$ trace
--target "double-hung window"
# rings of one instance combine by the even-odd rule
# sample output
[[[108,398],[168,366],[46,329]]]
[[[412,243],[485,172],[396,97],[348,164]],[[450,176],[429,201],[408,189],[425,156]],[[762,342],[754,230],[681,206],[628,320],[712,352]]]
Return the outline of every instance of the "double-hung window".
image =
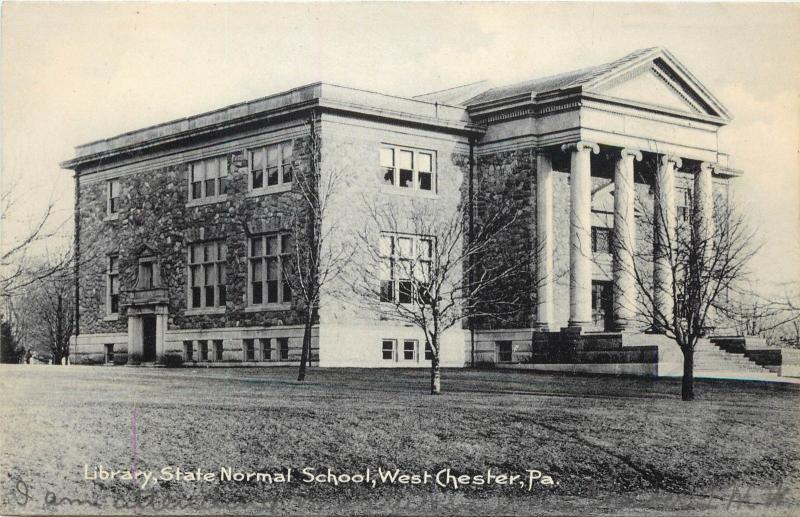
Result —
[[[220,241],[210,241],[190,245],[189,250],[190,302],[190,308],[194,309],[199,308],[225,307],[227,298],[226,287],[226,261],[227,247],[225,243]]]
[[[118,255],[109,255],[108,258],[107,281],[107,310],[108,314],[117,314],[119,311],[119,259]]]
[[[193,200],[217,198],[226,194],[228,189],[228,163],[226,155],[197,161],[190,164],[190,199]]]
[[[691,198],[691,192],[689,188],[679,187],[677,188],[676,205],[676,214],[679,222],[684,222],[688,221],[692,201]]]
[[[409,361],[416,362],[417,358],[417,341],[413,340],[404,340],[403,345],[403,361]]]
[[[430,151],[424,151],[389,145],[383,145],[380,150],[380,172],[382,184],[393,187],[431,192],[435,192],[435,166],[434,153]]]
[[[120,208],[120,192],[121,186],[120,181],[115,179],[116,180],[109,180],[107,184],[107,215],[112,216],[118,213]]]
[[[292,243],[290,233],[277,233],[251,237],[249,244],[249,300],[251,305],[258,305],[284,303],[290,303],[292,298],[291,287],[285,275],[285,269],[289,264]]]
[[[382,359],[386,361],[395,361],[395,351],[396,341],[387,339],[382,341]]]
[[[433,254],[433,240],[429,237],[399,234],[385,234],[381,235],[381,254],[383,258],[380,295],[381,302],[399,303],[403,304],[412,303],[415,293],[415,284],[418,288],[423,289],[430,277]]]
[[[273,187],[286,184],[291,184],[293,177],[293,166],[292,162],[293,142],[290,140],[257,148],[250,151],[251,170],[250,175],[250,189],[255,190]]]

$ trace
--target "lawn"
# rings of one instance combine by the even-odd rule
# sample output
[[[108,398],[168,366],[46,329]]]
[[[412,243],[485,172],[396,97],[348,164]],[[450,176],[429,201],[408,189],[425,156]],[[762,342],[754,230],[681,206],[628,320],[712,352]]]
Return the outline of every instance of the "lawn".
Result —
[[[800,386],[728,381],[697,381],[695,402],[681,402],[679,380],[564,376],[523,372],[446,370],[443,375],[443,395],[427,395],[428,373],[414,370],[314,369],[303,386],[294,382],[295,369],[167,369],[110,367],[4,366],[0,370],[0,468],[0,514],[109,514],[198,513],[470,515],[479,514],[639,514],[644,513],[788,515],[800,514],[800,443],[798,436]],[[208,481],[154,480],[143,488],[129,480],[84,480],[84,465],[122,471],[134,465],[140,474],[170,466],[218,476]],[[322,473],[378,476],[378,469],[400,469],[404,473],[435,476],[419,484],[330,482],[327,476],[306,484],[303,467]],[[519,482],[441,487],[435,483],[436,474],[447,468],[454,476],[496,474],[520,475]],[[237,472],[294,472],[291,482],[268,484],[265,480],[219,481],[222,466]],[[530,480],[530,469],[552,478],[553,486]]]

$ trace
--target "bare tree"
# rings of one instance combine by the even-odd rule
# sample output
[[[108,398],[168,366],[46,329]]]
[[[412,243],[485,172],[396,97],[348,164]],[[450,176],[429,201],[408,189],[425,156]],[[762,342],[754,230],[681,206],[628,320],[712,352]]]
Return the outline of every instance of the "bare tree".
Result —
[[[652,206],[639,202],[639,214],[642,218],[637,225],[637,240],[640,244],[631,249],[625,249],[623,243],[614,242],[615,254],[632,254],[634,259],[628,273],[634,277],[637,288],[636,300],[628,300],[642,325],[663,333],[681,348],[683,359],[682,400],[694,400],[694,351],[698,340],[706,336],[722,318],[730,296],[746,278],[746,266],[756,251],[753,236],[742,215],[735,210],[727,200],[713,194],[694,192],[684,217],[676,217],[673,207],[656,203]],[[702,202],[695,202],[695,196],[708,195],[713,206],[713,217],[700,208]]]
[[[62,358],[68,359],[70,350],[70,339],[75,329],[74,286],[72,272],[69,262],[60,266],[45,261],[40,268],[54,271],[46,277],[38,280],[30,285],[24,294],[20,296],[20,302],[23,306],[20,310],[25,313],[25,319],[27,323],[26,331],[30,339],[46,344],[50,352],[53,364],[61,364]]]
[[[529,266],[528,261],[510,260],[486,260],[506,250],[504,233],[518,218],[510,203],[493,200],[495,210],[484,210],[470,240],[469,235],[469,199],[464,199],[450,210],[424,199],[393,199],[383,204],[379,198],[370,202],[365,201],[367,215],[363,229],[358,232],[358,244],[363,251],[353,265],[355,272],[352,276],[351,289],[362,306],[379,311],[381,318],[412,324],[424,333],[426,348],[431,354],[430,386],[432,395],[441,393],[441,375],[440,371],[442,336],[445,331],[468,318],[493,317],[511,313],[519,308],[523,299],[512,290],[499,288]]]
[[[14,182],[4,186],[0,196],[0,227],[4,236],[0,241],[0,297],[6,298],[21,292],[32,284],[55,273],[71,260],[70,256],[66,255],[49,263],[50,267],[32,266],[31,249],[34,245],[53,237],[69,222],[69,216],[63,220],[54,221],[56,200],[51,198],[41,212],[31,219],[24,221],[20,220],[23,209],[19,208],[26,195],[21,188],[19,182]],[[8,238],[12,228],[18,229],[18,237]]]
[[[293,182],[295,191],[300,194],[293,217],[295,243],[291,261],[284,263],[284,269],[294,297],[302,306],[304,322],[304,331],[298,381],[305,381],[306,367],[311,364],[311,334],[313,326],[318,318],[320,296],[325,287],[339,276],[352,254],[343,241],[333,238],[337,230],[337,221],[329,208],[341,185],[342,168],[322,168],[322,143],[316,114],[312,114],[308,122],[309,136],[305,144],[303,165],[295,170]]]

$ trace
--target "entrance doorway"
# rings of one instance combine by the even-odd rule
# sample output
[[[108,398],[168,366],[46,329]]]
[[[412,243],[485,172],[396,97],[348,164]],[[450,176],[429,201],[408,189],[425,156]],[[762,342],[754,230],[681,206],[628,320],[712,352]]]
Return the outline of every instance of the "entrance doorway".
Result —
[[[610,331],[614,329],[613,307],[613,294],[612,283],[608,281],[592,281],[592,312],[593,322],[596,329],[606,331]]]
[[[156,319],[155,315],[142,315],[143,333],[143,343],[142,362],[153,362],[156,358]]]

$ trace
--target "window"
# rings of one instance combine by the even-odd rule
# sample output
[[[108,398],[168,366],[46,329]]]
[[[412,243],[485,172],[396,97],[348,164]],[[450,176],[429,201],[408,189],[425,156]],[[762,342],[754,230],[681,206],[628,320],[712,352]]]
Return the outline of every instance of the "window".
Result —
[[[255,361],[255,354],[254,339],[243,339],[244,359],[246,361]]]
[[[687,221],[689,217],[691,202],[691,191],[687,188],[677,187],[676,206],[676,210],[678,221],[683,222]]]
[[[108,314],[117,314],[119,311],[119,261],[117,255],[110,255],[108,258],[107,283],[107,308]]]
[[[255,190],[285,184],[291,184],[293,177],[293,167],[292,163],[293,141],[286,141],[251,150],[250,190]]]
[[[199,360],[202,361],[209,361],[209,355],[208,342],[205,340],[198,340]]]
[[[504,363],[512,362],[513,354],[512,341],[496,341],[497,359],[499,363]]]
[[[271,361],[273,358],[273,344],[271,338],[264,338],[260,340],[261,344],[262,360],[267,361]]]
[[[137,285],[137,288],[145,289],[149,289],[153,288],[155,284],[154,273],[154,260],[140,260],[139,265],[139,273]]]
[[[214,354],[214,361],[223,361],[223,340],[213,340]]]
[[[403,344],[403,357],[404,361],[416,361],[417,342],[413,340],[406,340]]]
[[[193,342],[191,341],[184,341],[184,360],[188,362],[189,361],[193,361],[194,350],[193,347]]]
[[[435,191],[434,170],[434,153],[430,151],[423,151],[401,148],[396,146],[384,145],[380,150],[380,155],[379,159],[381,180],[383,184],[400,188],[413,189],[424,191]]]
[[[414,298],[414,285],[424,286],[429,278],[433,254],[433,242],[431,238],[407,235],[383,234],[381,238],[381,254],[384,258],[381,288],[381,302],[406,304],[412,302]]]
[[[592,251],[595,253],[611,253],[612,228],[602,227],[592,227]]]
[[[119,180],[109,180],[107,186],[107,214],[109,215],[118,214],[120,206],[119,208],[120,189],[121,185]]]
[[[227,247],[225,243],[220,241],[209,241],[211,242],[197,243],[189,246],[189,261],[190,308],[198,308],[225,307],[226,301],[226,263]]]
[[[197,161],[190,164],[189,196],[191,200],[219,197],[227,193],[229,180],[228,173],[228,163],[226,155]]]
[[[280,358],[281,361],[289,361],[289,345],[288,338],[278,338]]]
[[[291,246],[291,235],[287,233],[281,234],[271,234],[254,237],[250,239],[249,259],[250,295],[250,305],[259,305],[291,302],[292,297],[291,288],[284,274],[284,264],[289,265]]]
[[[392,361],[396,360],[395,359],[395,340],[382,340],[382,360]]]
[[[105,344],[105,362],[111,364],[109,363],[113,363],[114,359],[114,344],[112,343],[110,344]]]
[[[433,358],[433,353],[431,345],[428,343],[426,343],[425,348],[425,360],[432,360]]]

